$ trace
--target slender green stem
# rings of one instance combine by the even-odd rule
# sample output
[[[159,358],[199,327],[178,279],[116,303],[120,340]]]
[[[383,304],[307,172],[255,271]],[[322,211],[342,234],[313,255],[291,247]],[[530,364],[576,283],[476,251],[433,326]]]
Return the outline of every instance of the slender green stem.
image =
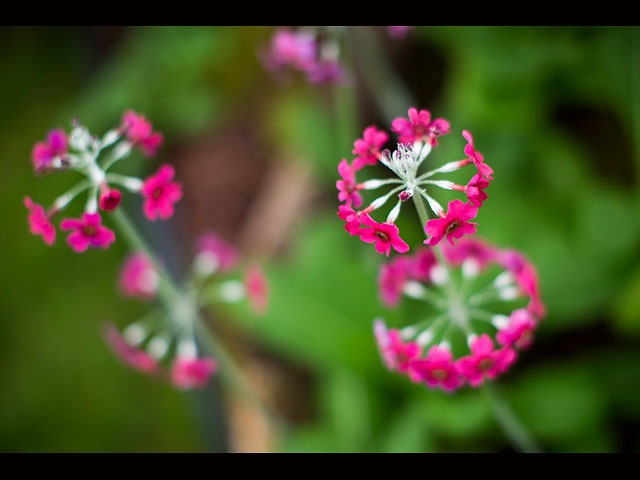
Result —
[[[412,198],[423,230],[428,220],[429,220],[429,216],[423,199],[418,195],[413,194]]]
[[[541,449],[533,437],[515,414],[495,385],[488,383],[484,383],[484,390],[491,402],[495,417],[506,435],[518,451],[525,453],[541,453]]]
[[[409,92],[395,73],[394,69],[383,53],[379,40],[369,27],[357,27],[349,29],[358,50],[354,58],[359,64],[361,71],[365,73],[362,77],[368,85],[388,122],[397,116],[405,112],[413,103]]]
[[[78,195],[89,188],[91,186],[91,182],[88,180],[83,180],[76,184],[66,192],[60,196],[55,200],[53,204],[53,208],[60,210],[64,208]]]
[[[199,335],[199,339],[203,341],[214,355],[221,365],[220,373],[227,383],[234,391],[242,396],[247,400],[263,414],[278,431],[282,431],[286,429],[286,425],[281,416],[265,404],[260,398],[253,387],[242,372],[237,366],[227,351],[217,340],[211,333],[204,319],[200,314],[195,314],[195,328]]]

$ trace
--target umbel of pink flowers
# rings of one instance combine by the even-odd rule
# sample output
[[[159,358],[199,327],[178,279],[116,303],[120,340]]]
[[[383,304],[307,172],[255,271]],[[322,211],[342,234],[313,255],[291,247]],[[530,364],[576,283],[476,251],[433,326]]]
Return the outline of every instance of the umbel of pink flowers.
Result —
[[[343,84],[349,82],[349,76],[341,61],[341,38],[348,27],[340,26],[308,26],[295,28],[279,28],[273,33],[269,47],[258,52],[259,58],[267,71],[277,80],[281,81],[288,80],[290,72],[299,72],[305,75],[307,82],[311,84]],[[388,26],[387,30],[389,35],[395,39],[404,38],[412,27],[408,26]]]
[[[468,238],[442,247],[445,265],[439,262],[430,247],[425,247],[412,256],[400,256],[382,266],[379,277],[379,292],[382,302],[389,307],[394,307],[404,298],[429,304],[431,314],[415,323],[399,328],[388,329],[381,318],[374,320],[374,334],[383,360],[388,369],[408,376],[412,381],[430,388],[439,388],[450,392],[467,384],[475,388],[488,379],[492,380],[507,371],[517,358],[518,351],[529,347],[539,322],[545,315],[545,308],[540,297],[537,272],[532,264],[519,252],[499,249],[473,238]]]
[[[196,252],[190,272],[182,288],[185,292],[184,305],[177,305],[169,311],[159,308],[128,325],[121,334],[113,324],[107,324],[104,330],[105,339],[120,361],[130,368],[169,382],[177,388],[184,390],[204,387],[219,367],[214,357],[200,356],[195,334],[193,312],[219,302],[237,302],[248,298],[254,313],[264,314],[267,307],[268,284],[260,268],[254,265],[246,266],[243,279],[236,278],[240,256],[235,247],[215,233],[207,233],[197,239]],[[120,290],[126,296],[148,301],[154,299],[157,293],[159,274],[153,264],[143,253],[138,252],[129,256],[122,267],[119,279]]]
[[[40,175],[72,170],[81,174],[84,178],[60,196],[47,208],[27,197],[23,201],[29,212],[28,220],[31,233],[40,236],[48,246],[56,241],[56,230],[53,220],[77,197],[86,192],[86,201],[84,211],[80,218],[64,218],[59,227],[64,231],[69,231],[67,242],[73,250],[80,253],[90,248],[108,248],[115,240],[115,233],[103,224],[102,212],[113,212],[121,203],[122,189],[143,196],[143,214],[151,221],[170,218],[174,213],[174,205],[182,196],[181,184],[174,181],[175,171],[171,165],[162,165],[155,174],[145,179],[114,173],[110,170],[117,162],[129,156],[134,147],[148,157],[154,156],[163,142],[163,134],[153,131],[152,125],[144,116],[131,111],[126,111],[119,126],[109,131],[101,138],[91,135],[86,127],[75,120],[69,135],[62,128],[51,131],[45,141],[36,143],[31,154],[35,172]]]
[[[342,203],[339,207],[338,215],[345,223],[345,230],[353,236],[357,236],[366,243],[374,243],[376,251],[388,257],[392,248],[399,253],[409,252],[409,246],[400,236],[399,229],[395,224],[404,203],[415,195],[423,197],[437,218],[429,220],[424,227],[429,238],[424,242],[434,247],[445,237],[452,244],[454,239],[476,232],[477,223],[471,222],[487,197],[485,190],[493,178],[493,170],[484,161],[482,153],[475,151],[472,134],[465,130],[461,133],[467,143],[464,149],[465,159],[453,161],[420,174],[421,167],[431,152],[438,144],[438,138],[451,132],[449,122],[442,118],[432,118],[429,111],[409,108],[408,118],[400,117],[392,121],[391,129],[397,136],[397,148],[393,153],[382,148],[389,139],[389,134],[372,126],[366,128],[361,139],[355,141],[352,153],[355,157],[349,163],[345,158],[337,165],[340,178],[336,183],[338,198]],[[372,179],[360,182],[355,178],[360,170],[379,163],[384,165],[395,174],[395,178],[381,179]],[[457,199],[449,202],[447,212],[433,197],[429,189],[436,188],[466,193],[466,202]],[[443,179],[434,179],[435,176],[456,171],[468,165],[475,169],[466,186]],[[386,205],[395,196],[396,201],[383,222],[376,221],[371,215]],[[379,196],[362,208],[364,204],[362,193],[387,187],[387,192]]]
[[[271,39],[269,50],[259,52],[259,56],[266,70],[272,74],[276,80],[286,80],[289,72],[302,72],[310,84],[343,83],[346,79],[345,71],[339,61],[340,46],[338,38],[341,32],[341,27],[303,27],[296,30],[282,28],[275,31]]]

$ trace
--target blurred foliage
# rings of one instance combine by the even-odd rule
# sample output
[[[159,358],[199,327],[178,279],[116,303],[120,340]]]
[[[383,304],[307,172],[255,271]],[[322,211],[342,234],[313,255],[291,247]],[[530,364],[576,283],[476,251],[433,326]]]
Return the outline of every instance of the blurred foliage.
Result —
[[[272,296],[268,316],[256,319],[243,304],[226,309],[244,331],[283,359],[312,373],[315,385],[309,394],[309,419],[293,425],[282,446],[285,451],[507,451],[511,449],[492,416],[491,406],[482,391],[468,389],[452,395],[425,389],[383,369],[371,332],[372,319],[381,315],[392,325],[402,325],[415,310],[408,303],[391,312],[377,302],[376,278],[381,256],[345,233],[336,215],[335,183],[339,159],[351,157],[351,144],[367,124],[388,128],[370,92],[356,71],[353,87],[313,88],[300,81],[279,89],[262,70],[255,51],[268,41],[269,28],[148,28],[122,29],[4,29],[0,34],[0,53],[6,73],[0,93],[4,114],[0,126],[6,171],[0,182],[5,208],[3,246],[8,255],[2,269],[0,357],[0,451],[190,451],[207,449],[189,397],[118,366],[99,337],[99,324],[112,318],[120,325],[144,312],[144,306],[120,299],[115,291],[115,271],[126,250],[120,241],[107,252],[89,252],[78,257],[60,241],[51,249],[27,233],[22,197],[28,194],[41,201],[52,199],[68,179],[33,177],[29,160],[31,146],[54,125],[65,125],[76,114],[98,131],[114,125],[126,107],[143,111],[166,136],[169,145],[192,140],[220,126],[236,111],[260,116],[264,140],[282,157],[299,159],[314,169],[321,194],[319,206],[296,231],[286,257],[267,266]],[[464,143],[459,131],[467,128],[496,173],[478,218],[480,235],[496,245],[522,250],[537,266],[549,314],[533,343],[498,386],[547,451],[640,451],[640,443],[640,161],[637,150],[639,97],[632,94],[639,59],[637,29],[628,27],[458,27],[418,27],[403,40],[382,43],[406,85],[430,85],[429,89],[413,89],[417,105],[451,121],[454,133],[443,138],[431,158],[438,164],[460,158]],[[398,224],[412,247],[422,242],[412,209],[404,209]]]

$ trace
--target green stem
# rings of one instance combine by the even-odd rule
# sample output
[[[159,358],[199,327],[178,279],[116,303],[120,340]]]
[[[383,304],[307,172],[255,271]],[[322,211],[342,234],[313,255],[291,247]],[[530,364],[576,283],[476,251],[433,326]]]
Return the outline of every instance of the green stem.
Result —
[[[394,69],[383,53],[378,39],[370,27],[355,27],[349,29],[357,49],[354,59],[359,62],[360,69],[363,73],[362,77],[367,84],[383,113],[389,122],[399,115],[405,114],[408,109],[413,103],[409,92],[395,73]]]
[[[496,386],[490,383],[484,383],[484,390],[491,402],[495,417],[502,428],[505,434],[518,451],[525,453],[541,453],[541,449],[533,437],[515,414],[502,395],[501,395]]]

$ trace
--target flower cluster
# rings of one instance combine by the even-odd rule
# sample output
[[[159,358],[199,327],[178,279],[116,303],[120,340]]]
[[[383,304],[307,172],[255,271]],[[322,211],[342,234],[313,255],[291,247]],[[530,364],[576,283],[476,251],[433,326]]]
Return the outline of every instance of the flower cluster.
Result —
[[[174,214],[174,205],[182,196],[181,185],[174,181],[175,172],[172,166],[164,165],[153,175],[145,180],[135,177],[110,172],[111,167],[118,161],[128,156],[134,148],[138,148],[146,157],[154,156],[163,142],[163,134],[153,131],[152,125],[144,116],[128,110],[123,115],[120,126],[109,131],[101,138],[92,136],[86,127],[74,120],[70,134],[59,128],[50,132],[46,141],[36,143],[31,154],[35,173],[42,174],[72,169],[85,177],[55,200],[47,210],[27,196],[23,201],[29,212],[28,219],[31,233],[41,236],[47,245],[53,245],[57,232],[52,219],[68,206],[79,195],[86,191],[88,198],[81,218],[64,218],[59,227],[64,231],[70,231],[67,241],[75,252],[84,252],[90,247],[107,249],[115,240],[114,232],[102,224],[101,212],[112,212],[119,207],[122,197],[121,188],[140,195],[144,198],[143,211],[148,220],[167,219]]]
[[[451,133],[449,121],[441,118],[432,118],[429,111],[409,108],[408,118],[400,117],[392,121],[391,129],[398,137],[397,149],[392,153],[382,148],[389,139],[389,134],[372,126],[365,128],[362,138],[354,141],[353,158],[351,164],[344,158],[337,167],[341,179],[336,183],[341,203],[338,213],[341,220],[345,221],[345,230],[353,236],[357,235],[366,243],[375,243],[375,250],[388,256],[392,248],[399,253],[406,253],[410,247],[400,238],[398,228],[395,224],[404,202],[415,196],[423,197],[437,217],[426,222],[425,231],[429,237],[424,243],[435,247],[444,237],[453,245],[453,240],[476,232],[476,223],[471,222],[476,216],[479,208],[487,198],[485,190],[489,185],[493,171],[484,161],[483,155],[475,150],[471,134],[466,130],[461,133],[467,143],[464,149],[465,159],[450,162],[421,174],[420,168],[432,149],[437,146],[439,136]],[[379,162],[390,169],[398,178],[384,179],[370,179],[360,183],[356,179],[356,174],[366,166],[375,165]],[[466,203],[457,199],[449,202],[446,212],[427,190],[432,187],[462,192],[467,195]],[[466,185],[460,185],[447,180],[433,179],[435,175],[453,172],[471,164],[475,166],[475,172]],[[384,222],[378,223],[371,217],[372,213],[385,205],[394,194],[398,198],[395,206],[390,210]],[[391,187],[388,192],[376,198],[364,208],[360,208],[363,204],[362,192],[378,189],[382,187]]]
[[[267,305],[268,286],[261,270],[253,265],[246,268],[244,280],[232,279],[219,280],[218,274],[227,274],[238,268],[239,255],[235,248],[221,237],[213,233],[208,233],[197,238],[196,252],[190,273],[182,288],[184,294],[181,300],[167,310],[158,308],[125,328],[121,335],[113,325],[107,325],[104,334],[106,340],[119,359],[130,368],[167,380],[180,389],[202,388],[219,367],[213,358],[200,356],[194,328],[195,312],[215,302],[236,302],[247,297],[256,313],[264,313]],[[128,257],[121,270],[119,284],[122,293],[127,296],[148,300],[156,296],[161,273],[150,259],[139,252]]]
[[[539,295],[538,277],[535,268],[523,255],[513,250],[502,250],[475,239],[465,238],[451,246],[443,244],[441,261],[430,247],[425,247],[413,256],[401,256],[382,266],[379,277],[379,293],[382,300],[389,307],[397,305],[403,296],[431,305],[432,315],[414,324],[398,329],[388,329],[381,318],[374,320],[374,332],[381,355],[388,369],[405,374],[414,382],[451,392],[467,384],[473,387],[481,385],[485,379],[494,379],[508,369],[516,359],[518,350],[526,348],[531,344],[534,332],[546,311]]]
[[[393,38],[404,38],[409,32],[413,27],[411,26],[388,26],[387,28],[389,35]]]
[[[261,53],[261,58],[266,69],[278,78],[287,71],[298,71],[304,73],[308,82],[313,84],[328,83],[342,83],[346,78],[346,74],[339,61],[340,51],[338,37],[341,31],[339,27],[309,27],[296,30],[278,29],[272,36],[270,50]]]

